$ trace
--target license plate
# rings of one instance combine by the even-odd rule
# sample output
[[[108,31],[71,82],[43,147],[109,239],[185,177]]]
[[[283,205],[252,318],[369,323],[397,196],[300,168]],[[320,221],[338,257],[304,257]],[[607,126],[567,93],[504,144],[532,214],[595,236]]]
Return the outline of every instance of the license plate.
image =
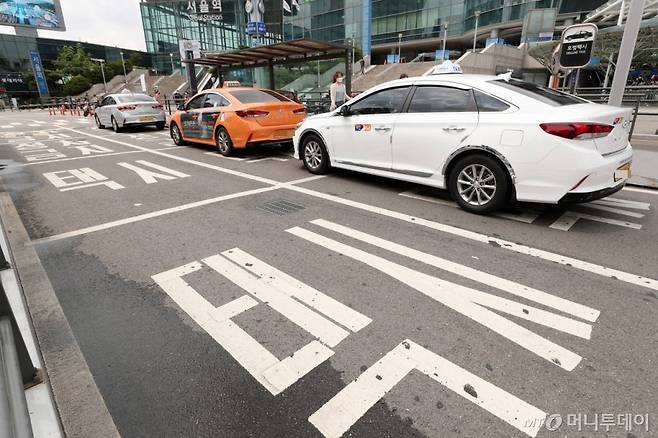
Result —
[[[631,163],[628,163],[621,166],[617,169],[615,170],[614,175],[614,181],[616,182],[618,181],[627,179],[631,177]]]
[[[140,120],[140,122],[154,122],[156,121],[155,117],[141,117]]]

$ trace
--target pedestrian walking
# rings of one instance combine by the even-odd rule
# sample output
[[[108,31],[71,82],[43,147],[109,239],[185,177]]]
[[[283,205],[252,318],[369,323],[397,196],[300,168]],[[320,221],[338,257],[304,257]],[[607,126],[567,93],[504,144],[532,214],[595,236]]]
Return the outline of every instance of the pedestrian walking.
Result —
[[[156,85],[154,88],[154,92],[153,96],[157,102],[161,103],[161,94],[158,87]]]
[[[331,103],[330,110],[332,111],[341,106],[351,98],[347,95],[346,88],[344,82],[344,76],[342,72],[338,71],[333,76],[332,83],[330,87],[330,97]]]
[[[365,75],[365,60],[362,58],[360,61],[360,69],[361,75]]]

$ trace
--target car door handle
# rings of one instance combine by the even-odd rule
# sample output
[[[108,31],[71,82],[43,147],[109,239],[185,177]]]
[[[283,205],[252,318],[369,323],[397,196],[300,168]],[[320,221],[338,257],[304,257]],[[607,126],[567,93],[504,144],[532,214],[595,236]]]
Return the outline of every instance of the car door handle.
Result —
[[[443,130],[446,131],[462,131],[466,129],[464,127],[460,127],[452,126],[450,127],[444,127]]]
[[[389,131],[392,129],[389,127],[375,127],[375,131],[384,132]]]

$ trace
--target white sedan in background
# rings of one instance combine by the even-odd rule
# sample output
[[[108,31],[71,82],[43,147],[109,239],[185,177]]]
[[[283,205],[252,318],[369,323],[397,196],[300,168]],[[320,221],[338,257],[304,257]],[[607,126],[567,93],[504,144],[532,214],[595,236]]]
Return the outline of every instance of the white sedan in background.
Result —
[[[102,129],[107,126],[111,126],[115,132],[120,132],[125,126],[154,126],[159,130],[164,129],[166,118],[163,106],[152,97],[144,94],[125,93],[108,95],[103,98],[95,112],[95,121],[98,128]]]
[[[496,76],[456,74],[444,74],[396,80],[371,89],[332,112],[309,117],[299,125],[294,137],[295,153],[310,172],[319,174],[336,167],[447,189],[455,201],[467,211],[484,214],[499,209],[512,200],[544,203],[585,202],[607,196],[621,189],[630,175],[632,149],[628,140],[631,109],[596,104],[552,89],[510,78],[509,74]]]

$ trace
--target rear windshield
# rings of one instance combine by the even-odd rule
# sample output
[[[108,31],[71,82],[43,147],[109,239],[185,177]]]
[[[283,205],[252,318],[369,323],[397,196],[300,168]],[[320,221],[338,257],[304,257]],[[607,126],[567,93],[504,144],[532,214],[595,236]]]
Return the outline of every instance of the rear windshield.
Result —
[[[156,100],[152,97],[147,95],[139,94],[128,94],[122,95],[115,96],[116,100],[120,103],[127,103],[148,102],[155,102]]]
[[[587,103],[587,101],[578,97],[539,85],[514,79],[507,80],[501,79],[497,79],[488,82],[493,84],[519,93],[552,106],[560,106]]]
[[[242,103],[247,104],[253,103],[276,102],[287,102],[290,100],[280,95],[269,90],[262,90],[254,89],[252,90],[233,90],[229,91],[236,99]]]

